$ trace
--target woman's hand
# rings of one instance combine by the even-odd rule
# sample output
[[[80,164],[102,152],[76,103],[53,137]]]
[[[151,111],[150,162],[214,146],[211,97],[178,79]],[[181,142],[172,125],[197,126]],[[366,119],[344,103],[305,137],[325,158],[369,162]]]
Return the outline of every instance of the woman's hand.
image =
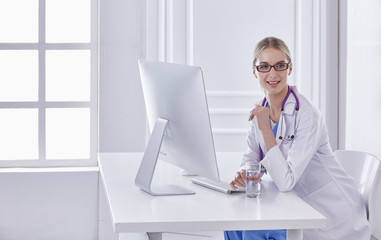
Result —
[[[256,116],[257,118],[258,126],[261,131],[270,129],[269,118],[270,120],[270,109],[266,107],[262,106],[261,106],[257,104],[255,109],[254,107],[254,109],[250,111],[249,121],[250,121]]]
[[[237,188],[245,186],[247,178],[246,175],[246,170],[242,170],[238,172],[237,173],[234,179],[230,184],[230,186],[234,189],[239,189]]]
[[[246,175],[246,170],[242,170],[238,172],[237,173],[234,179],[230,184],[230,185],[233,189],[237,189],[246,185],[247,176]],[[258,182],[262,181],[261,177],[260,179],[261,174],[259,172],[258,174],[254,176],[253,175],[251,180]]]
[[[250,119],[251,121],[254,117],[258,117],[257,118],[258,127],[261,132],[262,133],[265,144],[267,151],[268,151],[277,144],[271,128],[269,120],[270,118],[270,109],[268,108],[257,104],[256,108],[253,109],[250,113],[249,121]]]

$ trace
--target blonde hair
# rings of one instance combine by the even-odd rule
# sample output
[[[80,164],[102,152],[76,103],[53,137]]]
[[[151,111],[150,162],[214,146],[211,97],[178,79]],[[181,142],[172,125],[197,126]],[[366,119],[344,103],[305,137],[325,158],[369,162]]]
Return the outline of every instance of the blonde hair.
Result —
[[[291,63],[291,55],[288,47],[284,41],[278,38],[274,37],[267,37],[258,42],[257,44],[254,51],[253,56],[253,67],[255,66],[256,62],[258,59],[259,55],[264,49],[269,48],[273,48],[281,50],[285,55],[288,62]]]

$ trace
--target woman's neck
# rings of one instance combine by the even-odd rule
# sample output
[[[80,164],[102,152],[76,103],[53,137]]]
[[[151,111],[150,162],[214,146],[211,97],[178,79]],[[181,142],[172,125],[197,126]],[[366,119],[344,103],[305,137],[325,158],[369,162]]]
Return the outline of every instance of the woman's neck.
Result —
[[[265,94],[267,95],[266,97],[269,104],[270,110],[270,117],[273,122],[278,122],[281,113],[281,109],[283,101],[285,98],[288,92],[288,86],[286,86],[282,91],[276,94]]]

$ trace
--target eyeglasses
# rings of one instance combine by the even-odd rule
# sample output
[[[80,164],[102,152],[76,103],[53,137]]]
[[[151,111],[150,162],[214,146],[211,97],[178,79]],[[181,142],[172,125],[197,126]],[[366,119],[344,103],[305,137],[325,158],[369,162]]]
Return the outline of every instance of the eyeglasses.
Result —
[[[277,71],[284,71],[288,69],[290,64],[291,63],[278,63],[274,65],[263,64],[257,65],[254,67],[256,68],[258,72],[270,72],[271,70],[271,68],[273,68]]]

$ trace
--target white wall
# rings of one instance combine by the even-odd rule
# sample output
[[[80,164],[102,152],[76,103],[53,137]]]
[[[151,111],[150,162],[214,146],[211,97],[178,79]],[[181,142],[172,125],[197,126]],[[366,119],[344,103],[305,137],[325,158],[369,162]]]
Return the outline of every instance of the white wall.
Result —
[[[111,227],[107,206],[105,202],[102,188],[98,193],[98,171],[67,171],[43,172],[43,170],[35,169],[30,172],[14,172],[18,169],[0,170],[0,240],[94,240],[98,239],[111,240],[116,238]],[[136,59],[144,54],[144,43],[145,1],[139,0],[100,0],[101,15],[100,20],[100,46],[99,121],[99,150],[104,151],[143,151],[145,144],[145,111],[141,96],[137,65]],[[98,206],[98,196],[102,202]],[[102,226],[98,234],[98,225]],[[98,220],[98,209],[101,215]]]
[[[99,113],[99,152],[109,152],[144,151],[146,143],[146,117],[137,62],[137,59],[145,56],[146,12],[146,0],[100,0],[100,54]],[[104,193],[103,184],[99,185],[99,240],[118,240],[118,235],[113,232],[109,210]],[[134,235],[130,235],[132,240]]]
[[[238,1],[220,0],[194,0],[190,1],[182,0],[173,1],[169,0],[148,0],[147,37],[147,59],[200,66],[203,70],[205,84],[216,151],[234,151],[245,152],[247,147],[246,137],[249,124],[247,120],[249,111],[255,106],[255,102],[263,97],[258,82],[254,77],[252,71],[252,54],[256,43],[267,36],[274,36],[283,39],[289,46],[292,56],[295,57],[294,47],[296,18],[295,13],[295,1],[273,0],[269,1],[253,0]],[[289,80],[292,85],[296,82],[293,74]]]
[[[341,105],[347,112],[342,115],[342,120],[346,127],[342,133],[343,140],[342,148],[369,152],[381,159],[381,151],[379,138],[381,134],[381,97],[381,79],[380,75],[381,57],[381,1],[377,0],[368,0],[360,1],[348,0],[347,25],[347,68],[346,72],[347,78],[346,84],[342,86],[343,98]]]
[[[311,0],[297,0],[296,3],[296,56],[294,70],[299,90],[319,108],[326,122],[331,145],[334,151],[337,147],[338,141],[338,99],[337,95],[338,89],[338,68],[339,64],[338,57],[338,49],[339,45],[338,41],[338,13],[339,5],[338,0],[321,0],[317,1]]]
[[[5,169],[0,169],[0,239],[9,240],[68,240],[94,240],[98,238],[98,171],[96,168],[88,170],[57,170],[50,172],[43,172],[38,169],[25,170]]]
[[[104,152],[141,151],[145,150],[145,139],[146,117],[137,63],[137,59],[145,55],[145,1],[141,0],[100,0],[100,55],[99,112],[99,151]]]

